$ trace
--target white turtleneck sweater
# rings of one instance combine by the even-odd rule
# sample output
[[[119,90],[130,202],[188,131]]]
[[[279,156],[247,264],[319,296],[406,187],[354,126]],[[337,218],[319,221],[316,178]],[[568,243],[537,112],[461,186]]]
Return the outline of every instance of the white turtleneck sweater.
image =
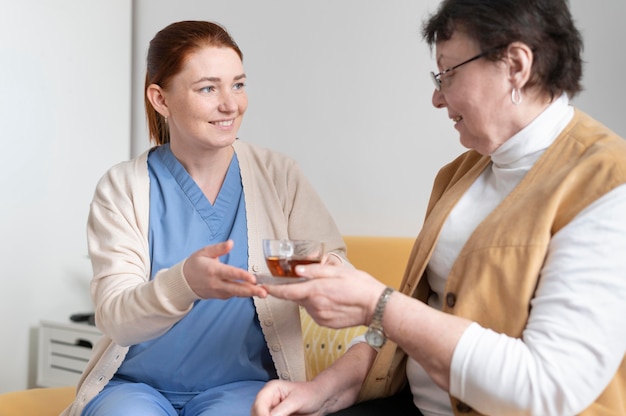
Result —
[[[541,278],[527,326],[521,339],[512,338],[473,324],[464,333],[456,347],[452,358],[450,393],[482,413],[496,415],[527,414],[518,409],[530,407],[535,415],[571,415],[581,411],[595,399],[614,375],[626,352],[626,185],[622,185],[594,202],[554,236],[550,244]],[[440,310],[447,276],[462,247],[477,226],[519,182],[570,121],[574,113],[566,96],[562,95],[530,124],[498,148],[491,156],[492,162],[459,202],[445,223],[427,271],[428,281],[435,293],[429,300],[429,305]],[[448,393],[437,387],[418,363],[409,358],[407,372],[416,405],[425,416],[452,415]]]

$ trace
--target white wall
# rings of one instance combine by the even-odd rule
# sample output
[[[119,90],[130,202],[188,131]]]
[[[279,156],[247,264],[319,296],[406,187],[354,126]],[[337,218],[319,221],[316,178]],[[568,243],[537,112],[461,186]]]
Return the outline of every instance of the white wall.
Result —
[[[286,0],[255,1],[241,0],[199,2],[191,0],[136,0],[133,87],[133,148],[135,154],[148,147],[142,102],[145,52],[149,41],[159,29],[172,22],[185,19],[213,20],[225,25],[243,50],[250,105],[239,138],[288,153],[299,162],[320,193],[345,234],[414,236],[419,230],[433,178],[439,167],[463,150],[445,112],[431,106],[432,84],[427,73],[436,67],[420,36],[421,23],[427,12],[433,11],[439,1],[394,0],[389,2],[354,0],[320,0],[309,2]],[[626,84],[623,80],[626,57],[619,42],[626,38],[626,29],[622,22],[626,12],[626,1],[604,0],[600,9],[595,3],[583,0],[571,0],[572,10],[586,41],[585,92],[574,102],[626,138],[626,127],[623,101],[626,96]]]
[[[54,0],[1,0],[0,27],[0,118],[2,126],[0,160],[0,260],[2,271],[0,278],[0,392],[32,387],[35,379],[36,329],[41,318],[67,320],[71,313],[92,310],[88,290],[91,268],[86,256],[85,229],[88,207],[97,180],[111,164],[130,157],[130,140],[131,0]]]

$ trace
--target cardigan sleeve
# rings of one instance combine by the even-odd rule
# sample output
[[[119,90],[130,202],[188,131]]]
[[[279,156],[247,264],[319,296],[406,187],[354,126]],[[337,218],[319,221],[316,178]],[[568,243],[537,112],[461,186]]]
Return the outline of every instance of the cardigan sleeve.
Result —
[[[148,247],[149,183],[145,154],[137,159],[117,165],[108,171],[98,183],[90,209],[87,230],[88,246],[94,274],[91,284],[91,294],[95,306],[96,324],[101,331],[119,345],[127,346],[154,338],[164,333],[190,310],[197,297],[188,285],[182,273],[182,262],[158,273],[153,280],[149,280],[150,264]]]

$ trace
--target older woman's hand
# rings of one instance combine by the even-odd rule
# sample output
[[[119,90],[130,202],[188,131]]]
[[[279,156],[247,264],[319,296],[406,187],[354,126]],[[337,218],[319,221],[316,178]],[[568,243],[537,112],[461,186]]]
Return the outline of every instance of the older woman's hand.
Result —
[[[264,285],[270,295],[295,302],[303,306],[309,314],[318,324],[333,328],[339,328],[369,324],[378,299],[385,287],[383,283],[366,273],[347,265],[340,266],[326,265],[309,265],[305,266],[299,266],[295,269],[299,276],[311,278],[310,280],[300,283],[281,285]]]
[[[325,254],[323,259],[321,263],[323,264],[340,266],[346,264],[347,264],[343,259],[342,257],[337,254],[333,252],[330,252]]]

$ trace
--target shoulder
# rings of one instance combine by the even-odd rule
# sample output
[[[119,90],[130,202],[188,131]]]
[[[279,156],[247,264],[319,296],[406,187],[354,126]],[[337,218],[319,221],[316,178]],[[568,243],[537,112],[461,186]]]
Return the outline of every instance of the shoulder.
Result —
[[[253,144],[244,142],[237,140],[233,145],[239,161],[243,165],[254,165],[269,171],[290,169],[297,167],[296,161],[291,157],[281,152]]]
[[[109,168],[103,177],[111,179],[118,178],[126,178],[130,179],[129,175],[148,175],[147,164],[147,159],[149,152],[148,150],[142,154],[132,159],[123,161],[116,164]]]
[[[595,170],[603,171],[612,171],[607,176],[621,183],[626,180],[626,141],[609,128],[585,113],[577,109],[574,117],[564,132],[561,145],[557,149],[559,154],[577,160],[577,168],[582,169],[589,169],[596,176]]]
[[[457,181],[474,168],[478,168],[478,173],[489,163],[490,158],[479,153],[473,150],[468,150],[460,155],[455,159],[442,167],[439,171],[436,178],[436,182],[445,182],[454,183]]]
[[[292,160],[291,157],[281,152],[261,146],[250,143],[244,142],[237,140],[233,145],[237,154],[239,155],[252,156],[256,157],[270,160],[277,159],[285,159]]]
[[[566,134],[574,140],[578,142],[582,145],[590,149],[597,149],[606,148],[621,153],[626,152],[626,141],[612,130],[600,122],[579,109],[576,109],[574,117],[566,129]]]
[[[466,168],[474,166],[479,160],[486,157],[473,150],[468,150],[461,154],[452,161],[442,167],[441,171],[456,171],[465,167]]]
[[[149,188],[149,178],[147,164],[148,150],[141,155],[133,159],[120,162],[108,169],[98,182],[96,189],[96,197],[104,194],[110,196],[117,194],[129,194],[133,189]]]

